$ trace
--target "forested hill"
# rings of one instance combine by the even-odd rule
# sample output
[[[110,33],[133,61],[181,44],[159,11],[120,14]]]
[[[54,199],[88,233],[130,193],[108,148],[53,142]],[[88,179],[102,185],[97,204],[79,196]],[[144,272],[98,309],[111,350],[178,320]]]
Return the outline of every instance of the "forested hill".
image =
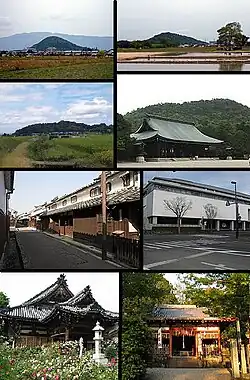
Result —
[[[164,41],[168,42],[169,44],[176,45],[188,44],[189,45],[202,44],[206,44],[206,42],[199,40],[196,39],[192,37],[187,36],[169,32],[162,32],[161,34],[155,35],[147,40],[148,41],[152,43],[160,43]]]
[[[108,133],[113,133],[113,126],[109,124],[109,126],[104,123],[89,125],[83,123],[79,123],[70,121],[63,121],[58,122],[48,123],[43,123],[33,124],[25,127],[18,130],[13,134],[16,136],[29,136],[33,134],[46,134],[63,132],[64,133],[74,132],[85,133],[99,133],[103,134]]]
[[[118,41],[118,48],[138,48],[142,47],[142,48],[165,47],[178,47],[178,46],[187,44],[188,45],[199,45],[201,44],[206,45],[206,42],[187,36],[169,32],[162,32],[162,33],[155,35],[154,36],[144,40],[138,40],[132,41],[122,40]]]
[[[50,48],[56,48],[57,50],[64,51],[68,50],[72,51],[79,50],[92,50],[89,48],[80,46],[73,43],[65,39],[55,36],[49,36],[44,39],[38,43],[33,45],[32,48],[34,48],[38,50],[39,51],[43,51]]]
[[[215,99],[211,100],[205,100],[186,102],[182,104],[170,103],[161,103],[137,109],[124,115],[125,119],[130,122],[132,131],[135,131],[140,125],[146,113],[158,115],[171,119],[189,122],[194,122],[199,129],[204,133],[212,137],[223,140],[233,147],[237,150],[245,151],[249,152],[250,142],[250,108],[234,101],[227,99]]]

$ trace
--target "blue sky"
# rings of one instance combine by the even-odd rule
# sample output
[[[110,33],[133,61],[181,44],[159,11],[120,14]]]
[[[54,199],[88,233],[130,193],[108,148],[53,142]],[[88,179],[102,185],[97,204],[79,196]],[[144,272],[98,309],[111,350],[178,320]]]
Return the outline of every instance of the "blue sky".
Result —
[[[0,83],[0,133],[12,133],[16,130],[31,124],[37,123],[54,122],[62,120],[66,120],[91,124],[99,123],[103,122],[107,124],[112,124],[112,101],[113,85],[110,83],[37,83]]]
[[[152,171],[144,171],[144,183],[156,176],[166,178],[178,178],[197,182],[212,185],[229,189],[234,191],[234,185],[231,184],[231,181],[237,181],[237,191],[245,193],[250,194],[250,171],[212,171],[207,171]]]
[[[113,9],[113,0],[48,0],[0,0],[0,7],[1,11],[0,20],[0,37],[18,33],[39,31],[86,35],[87,36],[111,36],[113,25],[112,17]]]
[[[30,211],[35,205],[39,205],[49,201],[58,196],[62,196],[65,194],[70,193],[92,182],[93,179],[97,177],[102,172],[94,171],[16,171],[15,174],[14,186],[15,190],[11,196],[10,205],[11,208],[21,213]],[[27,194],[27,189],[29,190]]]

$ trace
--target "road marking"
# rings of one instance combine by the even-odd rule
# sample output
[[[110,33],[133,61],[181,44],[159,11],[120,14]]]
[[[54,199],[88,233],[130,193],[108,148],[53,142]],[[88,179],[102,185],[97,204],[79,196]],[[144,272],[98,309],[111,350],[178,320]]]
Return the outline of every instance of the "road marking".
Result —
[[[149,269],[157,266],[160,266],[174,262],[181,260],[179,259],[171,259],[169,260],[164,261],[160,262],[157,262],[145,265],[144,267],[145,269]]]
[[[145,246],[144,244],[144,247],[152,249],[150,248],[153,248],[159,250],[163,249],[156,246],[153,244],[148,244]],[[148,246],[150,247],[147,247]]]
[[[235,268],[226,267],[224,264],[214,264],[205,262],[201,262],[201,264],[209,266],[215,267],[215,269],[222,270],[235,270]]]
[[[210,254],[215,252],[211,251],[213,252],[210,251],[208,252],[206,252],[194,254],[189,256],[183,257],[183,259],[189,259],[198,257],[203,256],[209,255]]]
[[[238,256],[249,257],[250,259],[250,253],[245,254],[241,253],[236,253],[239,252],[245,252],[243,251],[224,251],[226,252],[222,252],[225,254]]]

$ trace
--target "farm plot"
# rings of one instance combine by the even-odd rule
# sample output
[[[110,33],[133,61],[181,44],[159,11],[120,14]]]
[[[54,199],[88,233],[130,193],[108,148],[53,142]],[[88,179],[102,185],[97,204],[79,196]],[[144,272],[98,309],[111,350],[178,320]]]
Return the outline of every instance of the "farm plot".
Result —
[[[0,79],[18,78],[21,79],[112,79],[114,72],[113,73],[114,62],[112,57],[91,57],[89,58],[77,56],[50,56],[42,57],[38,56],[36,57],[0,57]]]

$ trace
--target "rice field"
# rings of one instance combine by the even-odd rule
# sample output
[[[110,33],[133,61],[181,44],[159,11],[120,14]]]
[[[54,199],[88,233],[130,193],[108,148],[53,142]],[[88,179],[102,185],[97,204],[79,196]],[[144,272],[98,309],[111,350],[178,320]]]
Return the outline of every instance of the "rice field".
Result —
[[[93,57],[71,56],[39,56],[35,57],[0,57],[0,79],[48,79],[113,79],[114,73],[114,62],[112,57]]]

